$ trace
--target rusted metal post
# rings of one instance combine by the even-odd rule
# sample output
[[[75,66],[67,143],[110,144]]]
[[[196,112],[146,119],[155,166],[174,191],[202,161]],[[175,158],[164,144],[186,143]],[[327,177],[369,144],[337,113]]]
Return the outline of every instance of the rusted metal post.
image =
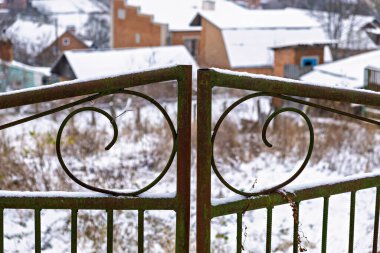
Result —
[[[71,253],[77,253],[77,230],[78,210],[76,209],[72,209],[71,212]]]
[[[176,237],[176,253],[184,253],[189,252],[189,241],[190,219],[190,198],[191,156],[191,109],[192,77],[192,66],[178,66],[178,70],[179,76],[177,80],[178,84],[178,117],[177,122],[178,128],[177,132],[178,132],[177,142],[178,146],[177,155],[177,206]]]
[[[373,253],[377,253],[378,252],[377,247],[378,249],[378,238],[379,224],[379,220],[380,202],[380,187],[377,187],[376,194],[375,214],[374,223],[373,243],[372,251]]]
[[[197,225],[197,253],[206,253],[210,252],[210,237],[211,215],[211,102],[212,88],[209,77],[209,70],[201,69],[198,72],[198,82],[197,89],[198,95],[197,100],[198,106],[198,110],[197,114],[198,118],[197,125],[197,217],[196,221]]]
[[[144,251],[144,214],[145,210],[138,210],[138,253],[143,253]]]
[[[3,253],[4,251],[4,216],[3,218],[4,214],[4,209],[0,208],[0,253]]]

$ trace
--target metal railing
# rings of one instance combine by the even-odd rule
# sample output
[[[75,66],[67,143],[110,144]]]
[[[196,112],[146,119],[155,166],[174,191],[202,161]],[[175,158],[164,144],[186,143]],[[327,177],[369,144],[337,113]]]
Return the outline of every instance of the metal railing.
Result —
[[[375,91],[380,91],[380,69],[379,69],[372,67],[367,67],[365,70],[365,75],[367,80],[365,80],[366,82],[367,89]]]
[[[199,69],[198,74],[198,102],[197,162],[197,252],[202,253],[210,252],[211,240],[211,220],[216,217],[232,214],[236,214],[237,228],[237,247],[236,252],[242,252],[242,225],[243,213],[247,211],[266,208],[267,212],[266,251],[268,253],[272,250],[271,240],[272,234],[272,211],[275,206],[290,203],[294,212],[290,219],[294,219],[293,238],[293,253],[303,251],[299,244],[298,226],[299,222],[299,205],[301,201],[319,198],[324,198],[323,217],[322,242],[321,252],[325,253],[327,248],[328,228],[327,230],[328,217],[329,197],[335,194],[346,193],[351,193],[350,210],[349,244],[348,251],[353,252],[355,217],[356,191],[369,188],[377,188],[374,225],[372,252],[377,253],[380,199],[380,174],[370,175],[342,180],[341,182],[327,183],[301,188],[292,189],[293,194],[286,194],[287,185],[297,178],[307,165],[312,154],[314,143],[314,132],[312,123],[308,116],[300,109],[289,107],[278,109],[270,115],[264,124],[262,132],[262,140],[267,147],[273,147],[266,137],[267,128],[271,121],[279,114],[290,111],[299,115],[306,121],[309,132],[309,145],[304,162],[290,178],[279,184],[267,187],[262,190],[243,191],[234,187],[225,180],[218,169],[214,157],[214,142],[220,126],[227,115],[243,102],[256,97],[267,96],[297,103],[320,109],[361,121],[380,126],[380,122],[370,119],[306,101],[294,97],[322,99],[380,107],[380,93],[361,90],[343,89],[308,84],[274,77],[268,78],[258,75],[250,75],[234,72],[215,69]],[[231,88],[252,91],[252,93],[234,102],[221,116],[212,128],[212,91],[214,87]],[[212,186],[211,179],[212,170],[224,186],[238,196],[232,198],[212,199],[211,190]]]
[[[7,93],[0,95],[0,109],[3,109],[87,95],[88,97],[12,122],[0,126],[1,130],[34,120],[110,94],[123,94],[136,96],[146,100],[155,106],[163,115],[169,125],[173,139],[173,149],[165,167],[155,180],[139,190],[131,192],[119,191],[100,188],[83,182],[70,171],[61,154],[61,137],[67,122],[76,114],[85,111],[89,111],[101,114],[109,120],[114,132],[113,140],[105,149],[110,149],[117,140],[118,127],[112,116],[102,109],[94,107],[82,107],[71,112],[63,121],[58,131],[56,142],[56,150],[59,163],[69,177],[78,184],[92,191],[84,193],[28,192],[18,192],[0,191],[0,252],[4,252],[4,209],[34,209],[35,252],[41,252],[41,209],[71,209],[71,252],[77,252],[77,236],[78,210],[94,209],[107,211],[107,252],[113,252],[113,210],[138,210],[138,252],[144,252],[144,210],[174,210],[176,214],[176,252],[189,252],[190,198],[191,93],[192,71],[190,66],[177,66],[168,68],[152,70],[115,77],[86,81],[73,81],[39,88]],[[289,107],[282,108],[272,113],[263,125],[262,138],[267,147],[271,146],[266,137],[266,131],[271,121],[279,114],[290,111],[298,114],[306,121],[309,131],[309,145],[305,161],[290,178],[281,183],[256,192],[245,191],[235,188],[224,179],[215,162],[213,150],[219,128],[225,118],[236,107],[245,101],[256,97],[269,96],[317,108],[379,126],[380,122],[303,100],[294,97],[324,99],[380,107],[380,93],[310,85],[300,82],[276,78],[265,78],[261,76],[247,75],[213,69],[202,69],[198,71],[197,142],[197,238],[196,242],[197,252],[210,252],[210,236],[211,220],[216,217],[232,214],[236,214],[237,222],[237,252],[242,252],[242,214],[246,211],[267,208],[266,252],[271,252],[272,222],[273,207],[290,202],[278,193],[284,190],[293,192],[291,199],[297,211],[301,202],[309,199],[324,198],[322,240],[322,253],[327,251],[329,197],[335,194],[351,192],[349,246],[349,252],[353,252],[355,217],[356,192],[363,189],[377,188],[375,208],[373,252],[377,252],[380,199],[380,173],[345,179],[339,182],[320,184],[302,188],[289,188],[288,184],[300,175],[307,165],[312,154],[314,143],[314,132],[312,122],[302,110]],[[177,81],[178,87],[177,124],[173,123],[163,107],[154,99],[144,94],[129,89],[134,87],[166,81]],[[253,92],[232,104],[222,115],[213,128],[211,123],[212,113],[212,91],[214,87],[234,88]],[[145,192],[155,186],[165,175],[176,156],[177,160],[176,194],[168,195],[150,195]],[[211,176],[212,170],[222,183],[239,197],[229,199],[211,199]],[[293,252],[298,252],[298,214],[294,220]]]
[[[114,77],[85,81],[71,81],[57,84],[37,89],[30,89],[0,94],[0,109],[10,108],[62,99],[88,95],[88,97],[12,122],[0,126],[0,130],[8,128],[58,112],[110,94],[123,94],[136,96],[146,100],[155,106],[163,115],[169,125],[173,139],[173,149],[165,167],[155,180],[137,191],[127,192],[122,190],[112,190],[96,187],[83,182],[72,173],[66,164],[61,153],[61,136],[66,123],[76,114],[85,111],[89,111],[101,114],[107,118],[112,126],[114,134],[113,138],[106,150],[110,149],[116,141],[118,136],[118,128],[116,122],[108,112],[96,107],[84,107],[74,110],[65,118],[58,131],[56,143],[56,150],[59,162],[68,176],[79,185],[94,192],[80,193],[44,192],[10,192],[0,191],[0,252],[4,252],[4,209],[34,209],[35,252],[41,252],[41,210],[48,209],[66,209],[71,210],[71,252],[77,252],[77,230],[78,210],[93,209],[107,211],[107,252],[113,252],[113,210],[138,210],[138,252],[144,252],[144,210],[172,210],[176,212],[176,237],[175,248],[176,252],[189,252],[190,194],[190,149],[192,77],[192,67],[183,65],[135,73]],[[168,81],[176,81],[178,86],[177,102],[178,112],[177,124],[173,123],[164,108],[154,99],[144,94],[129,89],[134,87]],[[173,162],[176,155],[177,161],[176,193],[171,195],[150,195],[145,192],[153,187],[163,178]]]

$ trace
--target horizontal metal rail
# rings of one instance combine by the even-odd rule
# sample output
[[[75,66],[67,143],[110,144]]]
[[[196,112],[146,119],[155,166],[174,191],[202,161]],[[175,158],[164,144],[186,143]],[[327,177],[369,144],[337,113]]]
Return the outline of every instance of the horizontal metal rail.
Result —
[[[60,192],[26,192],[0,191],[0,209],[70,209],[93,209],[104,210],[108,209],[119,210],[136,210],[140,209],[151,210],[176,210],[177,207],[175,194],[158,196],[144,197],[144,195],[137,197],[118,197],[110,195],[98,193]]]
[[[232,88],[264,92],[308,98],[322,99],[374,106],[380,106],[380,93],[372,91],[356,89],[340,88],[326,85],[326,86],[288,79],[276,77],[270,77],[261,75],[247,74],[216,69],[200,69],[198,75],[206,75],[209,81],[209,85],[213,87],[219,87]]]
[[[135,87],[143,85],[176,80],[184,80],[184,72],[190,71],[191,75],[191,66],[185,65],[179,65],[171,67],[156,69],[121,75],[87,80],[79,80],[67,81],[41,87],[24,89],[0,94],[0,109],[8,108],[32,104],[68,98],[99,93],[107,94],[117,90]]]
[[[348,177],[333,183],[315,183],[311,186],[291,187],[286,187],[282,189],[285,191],[291,193],[293,199],[297,202],[319,198],[330,197],[330,196],[344,193],[355,192],[361,190],[380,186],[380,174],[364,174],[359,177]],[[254,210],[286,204],[289,204],[279,193],[272,193],[267,195],[262,195],[248,198],[241,196],[234,197],[227,199],[212,199],[212,218],[246,211]]]

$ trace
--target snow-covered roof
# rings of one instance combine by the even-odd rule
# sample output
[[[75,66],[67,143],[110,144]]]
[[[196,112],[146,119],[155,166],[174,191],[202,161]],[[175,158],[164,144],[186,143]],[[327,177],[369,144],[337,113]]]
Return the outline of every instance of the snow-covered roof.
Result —
[[[97,77],[107,75],[116,75],[125,73],[131,71],[136,71],[150,68],[154,68],[180,64],[192,65],[195,72],[198,67],[197,64],[184,46],[166,46],[164,47],[156,47],[134,48],[121,49],[101,50],[77,50],[65,51],[61,59],[65,57],[70,65],[76,77],[80,79],[96,78]],[[59,60],[55,66],[61,61]]]
[[[301,80],[306,81],[322,83],[326,83],[342,87],[357,88],[361,88],[365,86],[364,79],[364,69],[369,66],[372,66],[376,68],[380,68],[380,50],[379,50],[369,52],[357,55],[333,62],[331,63],[315,66],[313,70],[305,75],[301,77]]]
[[[8,62],[0,60],[0,64],[3,64],[9,67],[17,67],[15,68],[26,70],[24,71],[29,71],[41,74],[45,76],[50,76],[51,74],[51,69],[47,67],[38,67],[32,66],[15,61]]]
[[[380,35],[380,28],[368,28],[370,29],[366,29],[366,32],[378,35]]]
[[[313,28],[285,29],[230,29],[222,30],[224,40],[231,68],[247,67],[272,66],[274,62],[274,54],[271,48],[281,46],[292,44],[304,44],[323,41],[328,42],[325,34],[320,27],[315,27]]]
[[[320,43],[324,44],[332,42],[327,37],[320,24],[304,13],[298,11],[288,10],[260,10],[234,9],[221,12],[204,11],[199,14],[201,16],[216,26],[221,29],[229,61],[231,67],[236,68],[257,67],[272,66],[274,60],[272,47],[290,45]]]
[[[39,53],[56,39],[56,28],[54,25],[36,22],[25,20],[17,19],[6,31],[7,36],[17,45],[18,44],[24,48],[29,55],[35,56]],[[57,32],[58,36],[62,35],[65,31],[67,29],[59,26]]]
[[[266,10],[252,10],[241,8],[235,8],[233,9],[227,9],[221,12],[205,11],[201,12],[202,17],[206,18],[210,22],[221,29],[254,29],[252,28],[261,29],[281,29],[289,28],[287,29],[311,28],[320,27],[320,24],[306,14],[292,9]]]
[[[7,37],[17,46],[24,48],[28,54],[33,57],[37,56],[40,52],[53,43],[57,38],[61,36],[67,31],[67,27],[61,26],[57,26],[50,24],[36,22],[34,21],[18,19],[11,26],[7,28],[6,33]],[[83,42],[87,45],[87,41]],[[76,36],[75,34],[72,35]]]
[[[170,31],[197,30],[201,29],[198,27],[190,26],[191,21],[194,19],[198,12],[202,11],[202,0],[134,0],[126,0],[127,4],[130,6],[134,6],[139,7],[140,12],[144,14],[153,15],[153,20],[158,23],[168,24]],[[231,2],[224,0],[215,0],[215,10],[209,12],[221,13],[225,13],[228,11],[243,10],[243,8]]]

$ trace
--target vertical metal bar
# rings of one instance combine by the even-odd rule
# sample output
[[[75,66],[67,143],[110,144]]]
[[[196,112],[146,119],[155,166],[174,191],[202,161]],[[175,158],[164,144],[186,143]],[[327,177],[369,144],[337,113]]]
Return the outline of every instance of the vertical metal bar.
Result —
[[[197,212],[196,210],[197,216],[196,220],[197,224],[197,253],[210,253],[210,238],[211,216],[211,104],[212,88],[210,78],[210,71],[206,69],[200,69],[198,72],[198,81],[197,90],[198,94],[197,99],[198,107],[197,118]]]
[[[242,227],[242,213],[237,213],[237,237],[236,235],[237,241],[237,253],[241,253],[242,251],[243,246],[242,243],[242,232],[243,234]]]
[[[178,66],[180,74],[177,80],[178,82],[178,105],[177,130],[178,134],[177,139],[177,195],[176,224],[176,248],[175,252],[180,253],[185,253],[189,252],[190,214],[190,199],[191,155],[191,113],[192,91],[192,66]]]
[[[35,244],[35,251],[36,253],[40,253],[41,251],[41,210],[39,209],[35,209]]]
[[[71,212],[71,253],[76,253],[77,251],[77,220],[78,210],[74,209],[72,209]]]
[[[144,210],[138,210],[138,253],[143,253],[144,251]]]
[[[267,231],[266,238],[266,253],[270,253],[271,251],[271,246],[272,228],[272,215],[273,207],[268,207],[267,210]]]
[[[348,251],[349,253],[353,253],[354,239],[355,216],[356,192],[351,192],[350,210],[350,219],[349,236],[349,247]]]
[[[322,230],[322,238],[321,253],[326,253],[327,247],[327,241],[328,221],[329,203],[329,197],[324,197],[323,211]]]
[[[4,251],[4,209],[1,208],[0,211],[0,253],[3,253]]]
[[[299,243],[299,219],[300,213],[299,206],[299,202],[295,202],[295,203],[297,209],[297,213],[295,214],[293,214],[294,222],[293,227],[294,225],[293,236],[293,253],[298,253]]]
[[[372,252],[375,253],[377,253],[378,238],[379,224],[379,219],[380,201],[380,187],[377,187],[376,196],[375,212],[374,223],[373,243],[373,248]]]
[[[113,210],[107,210],[107,253],[112,253],[113,251]]]

